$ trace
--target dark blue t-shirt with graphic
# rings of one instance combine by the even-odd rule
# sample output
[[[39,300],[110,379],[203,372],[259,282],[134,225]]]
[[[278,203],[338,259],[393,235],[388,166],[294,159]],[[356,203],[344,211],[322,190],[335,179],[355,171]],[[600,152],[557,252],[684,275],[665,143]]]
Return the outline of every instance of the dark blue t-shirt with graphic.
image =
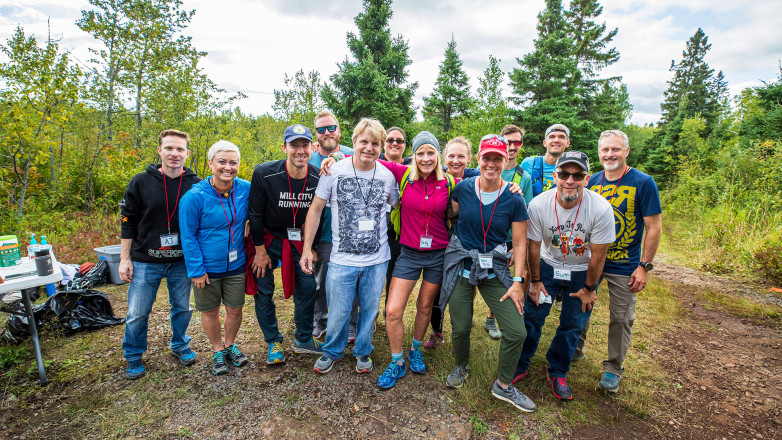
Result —
[[[604,179],[602,171],[590,177],[588,188],[600,194],[610,202],[613,208],[615,221],[616,240],[609,248],[603,270],[608,273],[630,276],[635,270],[640,262],[644,229],[643,217],[654,215],[661,213],[661,206],[658,188],[652,177],[635,169],[631,168],[621,179],[611,180]]]
[[[528,217],[525,200],[521,194],[514,194],[509,191],[506,184],[500,192],[495,211],[495,201],[482,205],[477,194],[475,180],[480,177],[471,177],[462,181],[455,186],[451,194],[452,200],[459,204],[459,216],[455,228],[455,232],[467,250],[476,249],[483,253],[483,233],[481,229],[481,211],[483,215],[484,227],[489,227],[486,239],[486,251],[489,251],[501,243],[505,243],[508,231],[513,222],[526,221]],[[490,218],[492,223],[489,228]],[[492,210],[494,215],[492,220]]]

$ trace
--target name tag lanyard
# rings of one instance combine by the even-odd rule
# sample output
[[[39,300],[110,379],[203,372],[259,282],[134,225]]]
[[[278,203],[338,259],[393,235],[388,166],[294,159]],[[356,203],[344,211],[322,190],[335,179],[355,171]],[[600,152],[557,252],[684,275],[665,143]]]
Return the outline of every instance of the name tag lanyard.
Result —
[[[233,248],[234,234],[234,228],[236,216],[235,192],[235,188],[232,188],[231,195],[233,198],[233,209],[232,216],[230,220],[229,219],[228,213],[231,212],[231,201],[226,197],[228,201],[229,206],[229,210],[227,212],[222,202],[222,194],[212,185],[216,192],[222,208],[223,209],[228,226],[229,230],[229,248]]]
[[[301,202],[301,200],[298,201],[298,203],[294,200],[292,204],[293,218],[293,228],[297,228],[296,223],[296,218]],[[293,194],[290,175],[287,168],[287,160],[286,162],[286,173],[288,181],[289,187],[289,192],[293,198]],[[306,183],[309,172],[308,168],[304,180],[301,193],[303,194],[306,187]]]
[[[377,167],[376,163],[373,169],[373,173],[367,197],[365,197],[361,189],[361,185],[358,178],[355,167],[355,163],[350,163],[353,167],[354,174],[356,181],[357,188],[361,196],[361,197],[365,204],[365,218],[370,219],[368,202],[371,197],[371,192],[373,188]]]
[[[570,234],[567,240],[568,250],[569,254],[569,244],[572,237],[573,231],[575,227],[578,215],[580,211],[581,204],[583,203],[583,195],[578,207],[575,218],[573,220],[573,226],[571,228]],[[554,209],[557,222],[557,231],[560,236],[560,240],[562,240],[563,236],[559,231],[560,222],[558,218],[557,205],[557,198],[555,195],[554,200]],[[563,255],[563,268],[565,264],[564,262],[567,254],[561,249],[565,246],[560,245],[560,250]]]
[[[622,175],[616,184],[612,193],[609,197],[605,197],[607,201],[612,202],[617,190],[620,185],[621,181],[625,174],[629,171],[630,167],[628,166],[627,165]],[[602,193],[603,185],[605,175],[605,171],[601,177],[601,181],[600,188],[598,194],[603,195]]]
[[[179,176],[180,180],[177,192],[176,200],[173,212],[172,214],[169,210],[169,203],[167,189],[166,180],[166,176],[163,172],[163,178],[165,198],[166,202],[167,214],[167,223],[168,233],[171,234],[170,227],[171,221],[176,213],[183,178],[184,168],[183,168],[182,172]]]
[[[494,213],[495,213],[499,198],[499,190],[496,198],[490,219],[487,226],[484,228],[483,207],[481,193],[480,182],[481,178],[479,176],[478,181],[478,192],[480,205],[480,213],[481,221],[483,236],[483,243],[484,253],[488,252],[486,248],[487,247],[486,242],[488,232],[492,222]],[[501,178],[501,182],[500,189],[501,189],[504,182]]]
[[[434,208],[435,203],[435,199],[434,195],[436,191],[437,187],[434,188],[431,194],[428,193],[427,184],[426,180],[424,180],[424,214],[425,222],[424,233],[422,237],[429,237],[428,229],[430,221]],[[427,213],[426,207],[427,201],[431,198],[432,200],[431,207]]]

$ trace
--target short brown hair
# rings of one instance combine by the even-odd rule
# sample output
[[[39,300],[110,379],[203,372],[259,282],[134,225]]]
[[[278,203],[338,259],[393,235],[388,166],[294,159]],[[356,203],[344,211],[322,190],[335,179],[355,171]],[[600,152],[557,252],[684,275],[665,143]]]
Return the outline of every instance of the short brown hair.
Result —
[[[333,117],[338,127],[340,126],[339,123],[338,119],[334,114],[327,110],[323,110],[319,112],[318,112],[313,121],[313,126],[315,126],[318,119],[326,117]]]
[[[507,134],[518,133],[520,133],[522,142],[523,142],[524,137],[525,133],[525,130],[517,126],[512,124],[507,124],[509,125],[504,126],[500,134],[501,135],[503,136]]]
[[[190,143],[190,139],[189,135],[185,132],[173,129],[168,129],[163,131],[159,135],[159,146],[162,145],[162,141],[164,137],[170,136],[179,137],[185,139],[188,147]]]

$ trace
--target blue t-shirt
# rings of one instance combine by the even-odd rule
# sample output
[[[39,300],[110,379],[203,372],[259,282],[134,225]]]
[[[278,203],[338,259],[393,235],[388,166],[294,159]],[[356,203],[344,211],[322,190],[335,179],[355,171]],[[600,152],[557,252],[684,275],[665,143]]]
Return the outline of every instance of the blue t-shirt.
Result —
[[[459,215],[455,230],[464,247],[469,250],[476,249],[483,253],[483,232],[481,228],[481,211],[483,216],[484,227],[490,226],[486,238],[486,250],[488,251],[500,244],[505,244],[507,233],[513,222],[526,221],[528,217],[525,201],[521,195],[511,193],[505,185],[500,192],[495,211],[495,203],[481,204],[475,189],[477,176],[463,180],[455,186],[451,194],[452,200],[459,204]],[[494,215],[492,220],[492,210]]]
[[[324,209],[323,221],[320,239],[321,242],[332,242],[331,217],[331,211],[330,206],[327,201],[327,205]],[[312,153],[308,163],[320,169],[322,162],[327,156],[323,156],[317,151]],[[345,154],[350,154],[354,153],[354,149],[341,145],[340,144],[339,151]]]
[[[542,176],[543,182],[541,193],[551,188],[554,184],[553,177],[553,172],[557,170],[555,165],[546,163],[545,156],[530,156],[524,159],[521,164],[522,168],[529,173],[533,181],[533,187],[536,180],[540,174],[540,169],[539,164],[542,163],[542,168],[543,172]],[[535,160],[537,157],[541,157],[542,159],[536,162]]]
[[[588,188],[600,194],[610,202],[613,208],[615,220],[616,240],[608,249],[604,270],[608,273],[630,276],[636,269],[640,261],[644,227],[643,217],[654,215],[661,213],[661,205],[657,186],[652,177],[635,169],[631,168],[620,180],[603,180],[604,172],[602,171],[592,176],[588,183]]]

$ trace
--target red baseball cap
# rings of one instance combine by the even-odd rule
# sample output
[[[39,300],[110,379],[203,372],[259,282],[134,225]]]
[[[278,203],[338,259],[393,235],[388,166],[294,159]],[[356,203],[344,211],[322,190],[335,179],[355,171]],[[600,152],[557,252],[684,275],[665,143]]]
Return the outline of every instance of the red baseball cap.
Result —
[[[478,155],[480,157],[488,153],[496,153],[502,156],[507,159],[508,157],[507,148],[507,144],[504,137],[500,135],[491,134],[483,137],[480,144]]]

